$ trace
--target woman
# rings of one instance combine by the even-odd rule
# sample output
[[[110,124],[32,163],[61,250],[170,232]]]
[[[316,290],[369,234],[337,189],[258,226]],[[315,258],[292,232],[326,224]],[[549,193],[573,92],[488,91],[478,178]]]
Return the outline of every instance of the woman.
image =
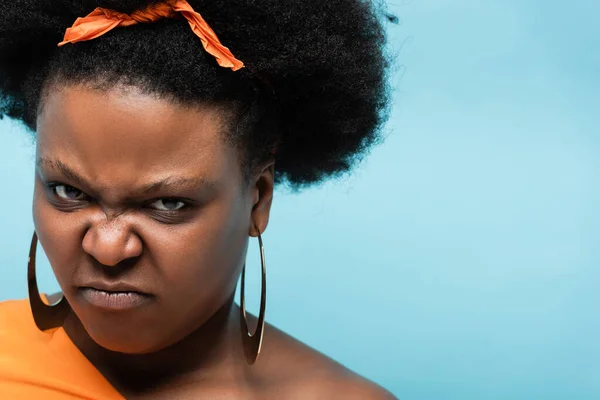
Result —
[[[346,172],[376,139],[386,111],[384,36],[376,7],[361,0],[254,1],[16,0],[0,4],[0,72],[1,114],[21,121],[36,135],[36,174],[33,209],[35,228],[29,262],[29,300],[0,303],[0,393],[2,398],[71,399],[214,399],[391,399],[391,394],[264,322],[266,273],[263,252],[263,290],[260,315],[248,323],[244,307],[233,303],[237,281],[243,273],[249,237],[260,239],[267,228],[275,184],[285,184],[298,189]],[[35,275],[35,256],[38,237],[64,294],[47,298],[38,293]]]

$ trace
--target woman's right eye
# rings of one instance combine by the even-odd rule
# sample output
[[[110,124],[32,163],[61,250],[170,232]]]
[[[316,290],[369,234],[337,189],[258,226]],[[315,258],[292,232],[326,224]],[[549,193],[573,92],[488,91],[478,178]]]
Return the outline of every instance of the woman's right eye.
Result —
[[[52,189],[56,196],[63,200],[80,200],[85,197],[85,194],[81,191],[71,186],[60,184],[61,185],[56,185],[52,187]]]

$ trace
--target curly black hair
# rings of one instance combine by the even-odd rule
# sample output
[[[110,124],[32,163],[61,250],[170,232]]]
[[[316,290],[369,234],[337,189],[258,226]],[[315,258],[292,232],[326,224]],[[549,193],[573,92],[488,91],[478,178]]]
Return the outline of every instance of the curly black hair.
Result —
[[[278,183],[286,182],[293,188],[299,188],[348,171],[379,138],[382,125],[387,116],[388,98],[387,74],[389,62],[385,48],[384,16],[381,4],[364,0],[188,0],[192,7],[200,13],[234,55],[245,63],[246,68],[236,72],[218,66],[214,58],[204,51],[200,42],[184,21],[173,19],[115,29],[99,39],[57,47],[67,28],[98,6],[126,13],[145,8],[152,0],[12,0],[0,2],[0,117],[5,116],[22,121],[33,133],[36,129],[36,118],[47,88],[56,83],[84,83],[106,88],[119,84],[133,84],[146,91],[186,104],[212,103],[226,106],[230,117],[230,140],[245,151],[244,165],[250,166],[275,156]]]

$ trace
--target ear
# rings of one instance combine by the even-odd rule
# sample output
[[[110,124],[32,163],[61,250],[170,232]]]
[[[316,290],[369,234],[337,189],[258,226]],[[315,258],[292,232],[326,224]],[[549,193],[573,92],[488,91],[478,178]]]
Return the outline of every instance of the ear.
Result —
[[[249,235],[253,237],[258,237],[257,229],[264,233],[268,225],[273,197],[275,172],[274,161],[261,168],[257,176],[253,178],[250,188],[252,203],[251,219],[249,225]]]

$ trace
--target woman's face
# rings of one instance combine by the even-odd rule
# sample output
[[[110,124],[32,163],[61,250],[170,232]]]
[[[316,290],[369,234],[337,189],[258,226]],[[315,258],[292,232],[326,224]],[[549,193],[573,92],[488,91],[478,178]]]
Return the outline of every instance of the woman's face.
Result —
[[[141,92],[133,88],[120,88],[103,91],[77,86],[65,86],[50,93],[38,118],[36,180],[33,212],[36,230],[63,292],[88,333],[95,342],[108,349],[126,353],[145,353],[161,349],[181,339],[198,328],[231,298],[245,257],[249,235],[255,234],[254,222],[262,232],[267,224],[273,186],[272,167],[266,168],[248,183],[243,180],[237,151],[223,140],[223,131],[227,128],[221,114],[216,108],[185,107]]]

